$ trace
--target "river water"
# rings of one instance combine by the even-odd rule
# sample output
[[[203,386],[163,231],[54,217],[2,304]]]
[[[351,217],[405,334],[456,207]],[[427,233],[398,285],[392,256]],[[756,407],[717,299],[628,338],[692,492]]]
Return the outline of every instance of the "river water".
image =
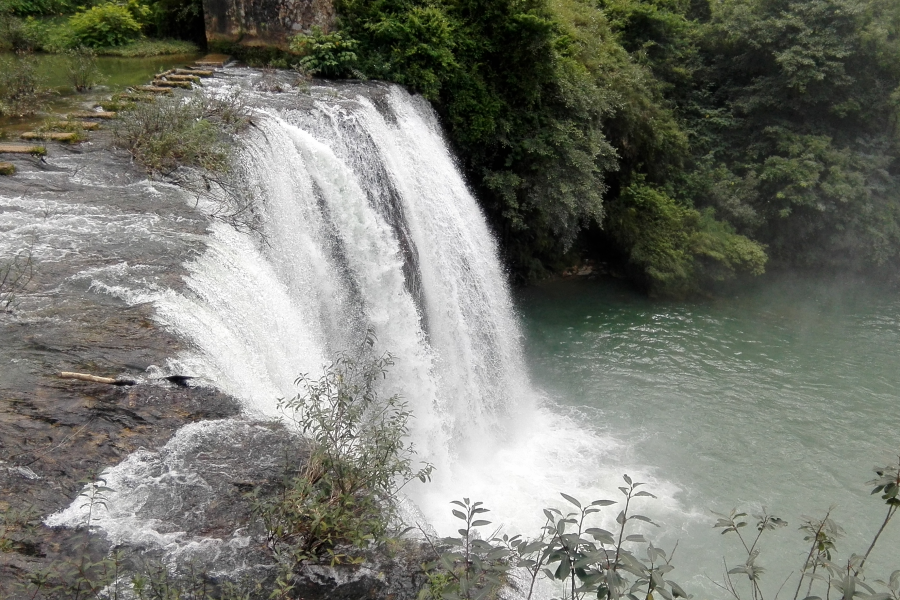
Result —
[[[690,583],[693,593],[724,595],[712,581],[722,582],[722,556],[732,566],[740,562],[739,540],[717,534],[713,511],[726,513],[737,507],[755,513],[763,506],[790,524],[763,541],[759,564],[767,568],[764,589],[775,590],[789,573],[801,567],[807,550],[798,531],[802,515],[821,516],[833,503],[834,517],[847,533],[838,544],[839,556],[864,551],[884,516],[882,501],[869,495],[874,466],[895,463],[900,447],[900,300],[894,291],[856,280],[824,281],[792,276],[769,280],[734,297],[698,302],[662,302],[649,300],[618,281],[564,281],[521,291],[519,304],[526,331],[526,347],[532,379],[558,411],[573,414],[601,440],[616,447],[620,467],[642,469],[672,496],[645,503],[642,509],[661,523],[662,529],[652,534],[670,548],[679,540],[673,580]],[[900,530],[894,527],[873,554],[870,575],[884,576],[899,566]]]

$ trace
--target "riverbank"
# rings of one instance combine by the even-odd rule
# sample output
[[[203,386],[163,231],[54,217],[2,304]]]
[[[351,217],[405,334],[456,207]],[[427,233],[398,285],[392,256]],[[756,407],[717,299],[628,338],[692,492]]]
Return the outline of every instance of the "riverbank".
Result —
[[[12,306],[11,312],[0,314],[0,453],[0,508],[6,518],[13,511],[32,511],[42,517],[66,507],[80,492],[84,481],[142,447],[155,448],[165,443],[177,428],[196,420],[234,416],[239,410],[233,399],[208,388],[181,387],[160,378],[173,373],[166,366],[184,347],[182,342],[156,325],[149,304],[130,305],[106,292],[95,275],[111,270],[134,269],[143,277],[151,276],[161,285],[179,289],[184,272],[181,263],[204,248],[200,239],[207,226],[206,218],[190,208],[179,193],[157,192],[130,163],[129,156],[108,150],[109,132],[92,133],[92,141],[73,147],[51,143],[47,158],[9,157],[18,174],[0,179],[2,254],[28,248],[33,259],[34,277]],[[0,588],[58,560],[67,533],[38,528],[34,539],[18,542],[13,534],[12,551],[0,553]],[[137,380],[138,386],[115,386],[60,379],[60,371],[72,371]],[[147,374],[155,366],[158,378]]]

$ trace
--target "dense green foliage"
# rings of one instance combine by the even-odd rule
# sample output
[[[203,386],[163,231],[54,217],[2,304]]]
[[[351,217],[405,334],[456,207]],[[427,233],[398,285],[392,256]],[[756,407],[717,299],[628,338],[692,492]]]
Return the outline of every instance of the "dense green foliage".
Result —
[[[736,214],[735,223],[770,245],[772,255],[780,261],[813,265],[883,265],[896,258],[900,247],[900,188],[898,178],[898,122],[900,103],[900,4],[879,0],[786,0],[764,3],[724,3],[709,22],[707,73],[718,85],[706,103],[711,119],[719,116],[713,127],[698,126],[707,158],[742,193],[715,198]],[[722,185],[723,180],[712,176],[711,181]]]
[[[122,45],[139,36],[141,31],[141,26],[129,10],[125,7],[110,3],[105,3],[76,14],[70,20],[75,36],[79,43],[89,47],[112,47]]]
[[[365,76],[399,82],[433,100],[515,272],[526,280],[567,264],[573,242],[595,240],[608,258],[619,258],[652,293],[684,296],[741,274],[761,274],[768,259],[778,266],[867,268],[884,266],[900,253],[900,202],[898,198],[898,130],[900,107],[900,5],[889,0],[625,0],[375,0],[338,0],[340,31],[299,37],[293,48],[311,69],[327,76]]]
[[[193,52],[197,49],[191,45],[186,51],[184,44],[175,40],[186,40],[203,45],[206,41],[201,0],[127,0],[119,2],[98,1],[78,2],[67,0],[0,0],[0,50],[17,50],[59,52],[82,46],[104,49],[103,54],[114,53],[124,45],[130,46],[146,36],[158,39],[125,56],[143,56],[159,53]]]
[[[0,56],[0,116],[18,116],[32,114],[36,111],[39,105],[38,99],[40,91],[40,80],[34,59],[26,54],[17,56]]]
[[[291,44],[291,49],[302,56],[297,66],[312,75],[317,75],[333,77],[352,76],[357,62],[357,57],[355,50],[358,44],[355,40],[348,38],[339,32],[326,33],[316,26],[309,35],[302,34],[295,37]]]
[[[698,289],[704,289],[717,282],[729,280],[741,271],[757,275],[763,273],[767,255],[760,246],[744,236],[737,234],[729,223],[715,220],[712,207],[700,211],[680,204],[665,193],[642,183],[635,183],[624,189],[611,208],[606,222],[610,233],[621,247],[628,249],[629,264],[636,268],[635,279],[644,283],[650,291],[670,295],[687,295]]]

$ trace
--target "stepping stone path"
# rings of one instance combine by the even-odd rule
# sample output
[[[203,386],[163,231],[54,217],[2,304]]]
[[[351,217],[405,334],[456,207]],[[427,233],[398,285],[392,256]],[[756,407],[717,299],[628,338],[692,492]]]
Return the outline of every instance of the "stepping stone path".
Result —
[[[108,120],[116,118],[116,113],[107,111],[76,111],[68,114],[68,119],[99,119]]]
[[[200,85],[201,78],[212,77],[218,68],[222,68],[231,61],[231,57],[223,54],[209,54],[194,62],[193,66],[167,70],[156,75],[150,85],[136,86],[127,92],[115,95],[113,100],[140,101],[151,101],[155,95],[171,95],[174,88],[191,89],[194,84]],[[59,121],[52,124],[52,128],[64,129],[75,123],[80,130],[93,131],[99,129],[101,124],[96,120],[116,119],[117,113],[112,111],[74,111],[66,115],[67,121]],[[46,140],[70,143],[79,141],[79,132],[65,131],[48,131],[44,132],[28,132],[21,134],[21,138],[27,140]],[[45,156],[47,152],[43,145],[15,144],[0,144],[0,154],[16,154],[20,155]],[[0,175],[13,175],[16,171],[16,166],[8,162],[0,162]]]
[[[143,92],[154,94],[159,94],[168,95],[172,94],[172,89],[168,87],[162,87],[154,85],[144,85],[142,86],[136,86],[134,89],[138,91]]]
[[[74,125],[75,126],[80,129],[90,131],[98,130],[100,127],[100,123],[95,121],[77,121],[69,120],[67,121],[59,121],[51,124],[50,128],[57,129],[66,129]]]
[[[25,144],[0,144],[0,154],[27,154],[37,156],[42,156],[46,154],[46,150],[45,146]]]
[[[154,80],[152,83],[153,86],[160,88],[176,88],[191,89],[193,84],[189,81],[172,81],[163,79],[165,80]]]
[[[230,56],[222,54],[209,54],[204,57],[194,62],[196,66],[207,67],[222,68],[231,60]]]

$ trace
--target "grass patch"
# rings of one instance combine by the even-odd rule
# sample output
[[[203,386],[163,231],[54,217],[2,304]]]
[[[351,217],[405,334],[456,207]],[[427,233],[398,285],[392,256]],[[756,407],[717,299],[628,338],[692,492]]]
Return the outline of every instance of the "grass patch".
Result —
[[[200,53],[200,48],[195,44],[184,40],[164,39],[140,39],[121,46],[100,48],[96,49],[98,55],[131,58]]]

